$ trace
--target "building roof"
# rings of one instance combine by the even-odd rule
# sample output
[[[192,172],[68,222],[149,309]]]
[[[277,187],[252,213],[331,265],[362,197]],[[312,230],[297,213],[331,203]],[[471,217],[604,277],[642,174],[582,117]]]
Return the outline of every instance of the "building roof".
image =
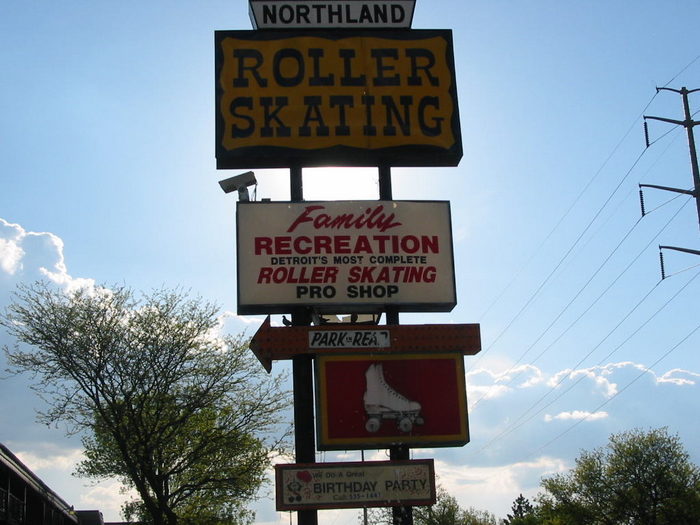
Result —
[[[39,493],[72,521],[77,524],[78,520],[74,513],[72,512],[73,508],[52,490],[16,456],[4,445],[0,442],[0,463],[4,465],[13,472],[29,486]]]

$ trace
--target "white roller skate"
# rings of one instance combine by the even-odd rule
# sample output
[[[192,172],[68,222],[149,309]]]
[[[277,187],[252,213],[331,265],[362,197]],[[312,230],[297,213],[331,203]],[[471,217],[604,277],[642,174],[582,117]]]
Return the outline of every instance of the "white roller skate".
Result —
[[[365,426],[367,431],[373,433],[379,431],[382,419],[395,419],[400,432],[409,433],[413,428],[413,424],[422,425],[424,421],[420,414],[421,404],[410,400],[390,387],[385,380],[382,363],[372,363],[365,372],[366,382],[366,390],[363,397],[365,411],[368,418]]]

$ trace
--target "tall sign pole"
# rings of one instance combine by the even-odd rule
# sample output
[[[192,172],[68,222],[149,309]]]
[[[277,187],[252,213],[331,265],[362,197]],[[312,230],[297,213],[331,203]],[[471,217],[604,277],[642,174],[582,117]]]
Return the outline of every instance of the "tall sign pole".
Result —
[[[297,463],[315,463],[315,445],[313,381],[313,357],[309,355],[298,355],[292,358],[293,372],[293,399],[295,443],[295,458]],[[301,166],[291,166],[290,171],[290,194],[292,202],[303,202],[303,179]],[[318,524],[317,513],[315,509],[297,510],[299,525],[314,525]],[[292,314],[292,326],[308,326],[311,322],[311,317],[307,308],[300,308]]]
[[[393,200],[391,173],[391,167],[387,165],[379,165],[379,199],[383,201],[389,201]],[[396,525],[413,525],[413,518],[412,507],[408,506],[396,506],[392,507],[393,523]],[[410,459],[410,449],[405,445],[396,445],[389,448],[390,461],[397,461],[406,460]],[[385,313],[387,325],[400,325],[399,313],[396,309],[388,306]]]

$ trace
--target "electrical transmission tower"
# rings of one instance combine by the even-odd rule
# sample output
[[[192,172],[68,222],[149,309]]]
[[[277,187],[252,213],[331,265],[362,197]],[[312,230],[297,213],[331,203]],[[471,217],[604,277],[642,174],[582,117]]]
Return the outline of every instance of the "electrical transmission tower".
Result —
[[[688,140],[692,173],[694,186],[692,190],[682,189],[650,184],[639,184],[640,190],[640,198],[642,206],[642,214],[644,214],[644,203],[641,187],[647,187],[689,195],[695,197],[698,216],[698,223],[700,227],[700,171],[698,167],[698,162],[696,148],[693,131],[694,126],[700,124],[700,121],[693,121],[689,105],[688,94],[700,91],[700,89],[695,89],[689,90],[684,86],[680,90],[663,87],[656,87],[657,93],[662,90],[675,92],[682,96],[685,120],[680,120],[651,116],[643,116],[644,121],[646,144],[648,148],[650,144],[646,119],[656,120],[686,127]],[[665,278],[663,255],[662,249],[668,249],[698,255],[700,255],[700,250],[696,250],[671,246],[659,246],[662,278]]]

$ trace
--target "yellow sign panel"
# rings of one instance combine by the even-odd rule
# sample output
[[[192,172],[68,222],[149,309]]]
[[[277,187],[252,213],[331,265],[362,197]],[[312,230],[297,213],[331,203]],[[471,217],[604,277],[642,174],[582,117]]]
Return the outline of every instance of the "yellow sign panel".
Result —
[[[432,31],[383,33],[373,32],[347,32],[326,36],[318,32],[292,36],[277,32],[245,31],[217,32],[217,159],[220,167],[274,167],[298,164],[311,166],[343,163],[347,165],[455,165],[461,157],[461,150],[450,31]]]

